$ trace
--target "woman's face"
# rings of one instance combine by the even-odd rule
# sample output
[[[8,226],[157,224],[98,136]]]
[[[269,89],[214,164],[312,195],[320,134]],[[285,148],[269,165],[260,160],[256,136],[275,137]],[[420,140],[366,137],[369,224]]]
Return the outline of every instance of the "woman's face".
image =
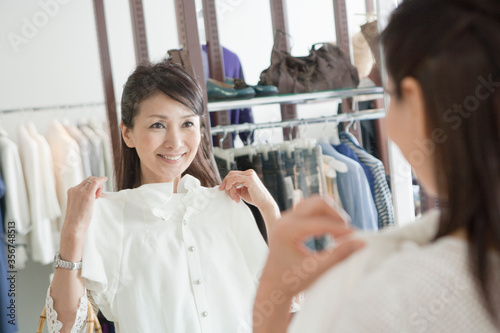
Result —
[[[390,78],[388,81],[387,91],[391,94],[391,98],[386,119],[388,134],[390,138],[400,149],[405,158],[411,165],[417,176],[419,181],[430,195],[438,196],[438,193],[434,163],[434,156],[435,144],[429,135],[426,120],[426,108],[422,90],[418,81],[413,78],[404,78],[401,83],[402,98],[398,98],[394,93],[394,87]],[[397,171],[399,166],[396,166]]]
[[[141,184],[171,182],[177,184],[182,174],[189,166],[195,157],[201,140],[200,117],[193,113],[189,108],[161,93],[157,93],[140,103],[139,111],[134,120],[134,128],[128,128],[121,124],[123,138],[128,147],[135,147],[140,159],[141,179]]]

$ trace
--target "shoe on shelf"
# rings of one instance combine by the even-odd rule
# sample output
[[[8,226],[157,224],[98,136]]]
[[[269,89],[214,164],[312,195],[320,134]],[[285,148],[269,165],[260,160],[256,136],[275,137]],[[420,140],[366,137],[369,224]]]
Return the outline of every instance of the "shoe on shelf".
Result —
[[[207,95],[209,101],[223,100],[236,99],[247,99],[251,98],[255,96],[255,91],[250,87],[242,89],[235,89],[234,86],[209,78],[207,81]]]
[[[250,87],[255,91],[256,97],[273,96],[278,94],[278,89],[276,86],[268,85],[259,85],[251,86],[247,85],[245,81],[241,79],[235,78],[236,79],[226,77],[226,83],[230,85],[234,85],[234,88],[238,90],[239,89],[243,89],[249,87]]]

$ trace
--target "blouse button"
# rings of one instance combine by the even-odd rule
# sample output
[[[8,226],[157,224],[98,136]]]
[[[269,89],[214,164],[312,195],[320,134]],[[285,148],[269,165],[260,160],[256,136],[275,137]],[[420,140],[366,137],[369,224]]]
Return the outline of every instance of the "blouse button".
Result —
[[[196,282],[196,284],[200,285],[200,283],[201,285],[203,281],[202,280],[202,279],[198,279]]]
[[[205,317],[209,316],[208,315],[208,313],[209,312],[206,311],[202,312],[202,316]]]
[[[195,251],[195,247],[194,246],[190,246],[189,249],[190,252],[194,252]]]
[[[182,225],[187,225],[187,221],[185,220],[184,219],[182,223],[184,224]]]

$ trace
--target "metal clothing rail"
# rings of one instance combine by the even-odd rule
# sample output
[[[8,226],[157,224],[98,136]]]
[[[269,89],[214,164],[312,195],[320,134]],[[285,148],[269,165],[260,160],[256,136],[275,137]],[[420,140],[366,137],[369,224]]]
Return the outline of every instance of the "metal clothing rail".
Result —
[[[385,111],[384,107],[379,109],[374,109],[330,116],[325,116],[316,118],[302,119],[292,119],[279,122],[271,122],[254,124],[248,123],[224,126],[216,126],[211,128],[211,134],[213,135],[222,133],[226,134],[229,133],[251,131],[278,127],[285,128],[305,124],[322,123],[331,121],[334,122],[340,122],[381,119],[385,117]]]
[[[47,106],[41,107],[26,107],[15,109],[8,109],[0,110],[0,114],[6,113],[17,112],[24,112],[37,111],[52,110],[56,109],[57,110],[62,110],[78,108],[87,108],[100,106],[104,106],[106,104],[103,102],[97,102],[93,103],[78,104],[64,105]]]

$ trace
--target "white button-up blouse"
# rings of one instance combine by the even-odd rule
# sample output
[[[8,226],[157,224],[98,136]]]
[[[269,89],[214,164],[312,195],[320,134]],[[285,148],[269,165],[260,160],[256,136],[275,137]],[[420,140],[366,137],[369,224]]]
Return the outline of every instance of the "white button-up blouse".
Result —
[[[235,203],[226,193],[215,188],[203,188],[195,177],[187,175],[180,180],[177,193],[173,193],[173,183],[146,184],[134,189],[111,193],[96,201],[92,220],[86,234],[83,256],[82,275],[99,308],[108,319],[115,322],[120,333],[135,332],[205,332],[251,332],[252,306],[259,277],[266,260],[268,250],[249,209],[243,202]]]

